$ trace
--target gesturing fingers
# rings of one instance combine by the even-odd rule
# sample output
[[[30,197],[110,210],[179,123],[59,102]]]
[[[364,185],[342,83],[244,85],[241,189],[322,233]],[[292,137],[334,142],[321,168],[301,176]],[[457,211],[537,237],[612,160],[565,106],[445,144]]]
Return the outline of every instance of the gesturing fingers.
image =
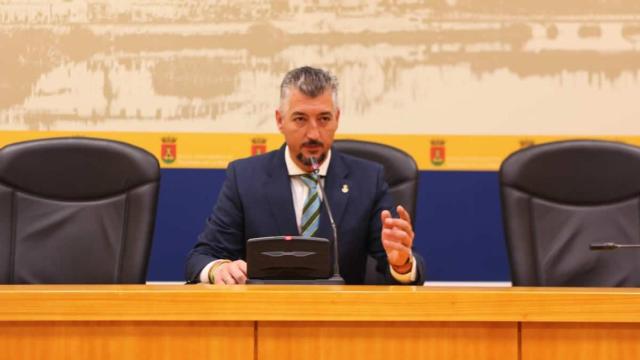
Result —
[[[381,213],[380,218],[381,216],[381,222],[383,227],[387,227],[386,222],[387,224],[387,219],[392,219],[392,217],[390,211],[386,210],[383,210]]]
[[[397,209],[396,209],[400,218],[404,220],[410,224],[412,223],[411,221],[411,217],[408,211],[404,209],[404,207],[398,204]]]
[[[382,230],[382,240],[397,243],[406,247],[410,248],[412,244],[413,237],[411,233],[409,233],[401,228],[395,227],[390,229],[386,228]]]
[[[385,229],[397,229],[402,231],[408,234],[412,237],[413,237],[413,231],[411,223],[404,220],[405,219],[397,218],[389,218],[385,220],[385,225],[382,227]]]
[[[387,255],[389,262],[392,266],[400,266],[406,263],[411,256],[411,249],[415,234],[414,234],[409,213],[401,206],[397,206],[397,210],[399,217],[394,219],[388,211],[383,211],[381,216],[382,224],[381,238],[383,247]]]

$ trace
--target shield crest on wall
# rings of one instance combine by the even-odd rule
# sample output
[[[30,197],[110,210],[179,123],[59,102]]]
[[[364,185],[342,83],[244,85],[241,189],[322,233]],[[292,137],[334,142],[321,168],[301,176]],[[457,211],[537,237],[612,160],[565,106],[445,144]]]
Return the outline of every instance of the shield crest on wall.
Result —
[[[177,148],[176,143],[177,139],[174,137],[162,137],[161,152],[161,158],[164,163],[170,164],[176,161],[177,155]]]
[[[444,164],[446,160],[446,156],[445,141],[443,140],[432,140],[431,142],[430,155],[430,159],[432,164],[436,166],[440,166]]]
[[[259,155],[267,152],[266,139],[264,138],[254,138],[252,139],[251,152],[252,156]]]

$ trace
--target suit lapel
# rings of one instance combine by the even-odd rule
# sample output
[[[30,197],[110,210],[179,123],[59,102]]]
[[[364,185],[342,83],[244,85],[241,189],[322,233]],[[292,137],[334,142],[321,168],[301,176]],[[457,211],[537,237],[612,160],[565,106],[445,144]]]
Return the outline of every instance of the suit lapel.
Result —
[[[349,189],[352,185],[347,178],[348,173],[348,169],[344,163],[342,158],[339,153],[334,150],[332,153],[331,159],[325,180],[324,185],[325,192],[329,202],[333,215],[335,221],[339,230],[344,211],[349,198]],[[316,236],[333,239],[332,231],[328,217],[325,210],[323,210],[318,231]]]
[[[280,235],[297,235],[298,233],[293,204],[290,181],[284,158],[285,151],[283,145],[270,162],[266,182],[263,187],[267,193],[267,197],[269,201],[269,207],[273,217],[276,221]]]

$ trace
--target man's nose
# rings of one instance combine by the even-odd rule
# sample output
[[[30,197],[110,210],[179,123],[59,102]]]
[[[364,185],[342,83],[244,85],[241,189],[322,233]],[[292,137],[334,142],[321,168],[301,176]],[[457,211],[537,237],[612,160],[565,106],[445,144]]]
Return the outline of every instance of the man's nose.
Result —
[[[308,138],[315,139],[319,138],[320,133],[318,124],[316,120],[313,120],[309,121],[307,130],[306,134]]]

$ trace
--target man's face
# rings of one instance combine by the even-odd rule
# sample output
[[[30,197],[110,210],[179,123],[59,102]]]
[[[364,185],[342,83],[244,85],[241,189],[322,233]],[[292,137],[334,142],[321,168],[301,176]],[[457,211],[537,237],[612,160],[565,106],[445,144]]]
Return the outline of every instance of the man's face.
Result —
[[[331,89],[314,98],[304,95],[297,89],[293,88],[290,92],[288,101],[283,105],[283,109],[276,110],[276,119],[279,130],[285,137],[285,141],[289,147],[292,159],[302,170],[311,171],[310,157],[315,157],[321,164],[333,142],[334,136],[338,126],[340,111],[334,105]]]

